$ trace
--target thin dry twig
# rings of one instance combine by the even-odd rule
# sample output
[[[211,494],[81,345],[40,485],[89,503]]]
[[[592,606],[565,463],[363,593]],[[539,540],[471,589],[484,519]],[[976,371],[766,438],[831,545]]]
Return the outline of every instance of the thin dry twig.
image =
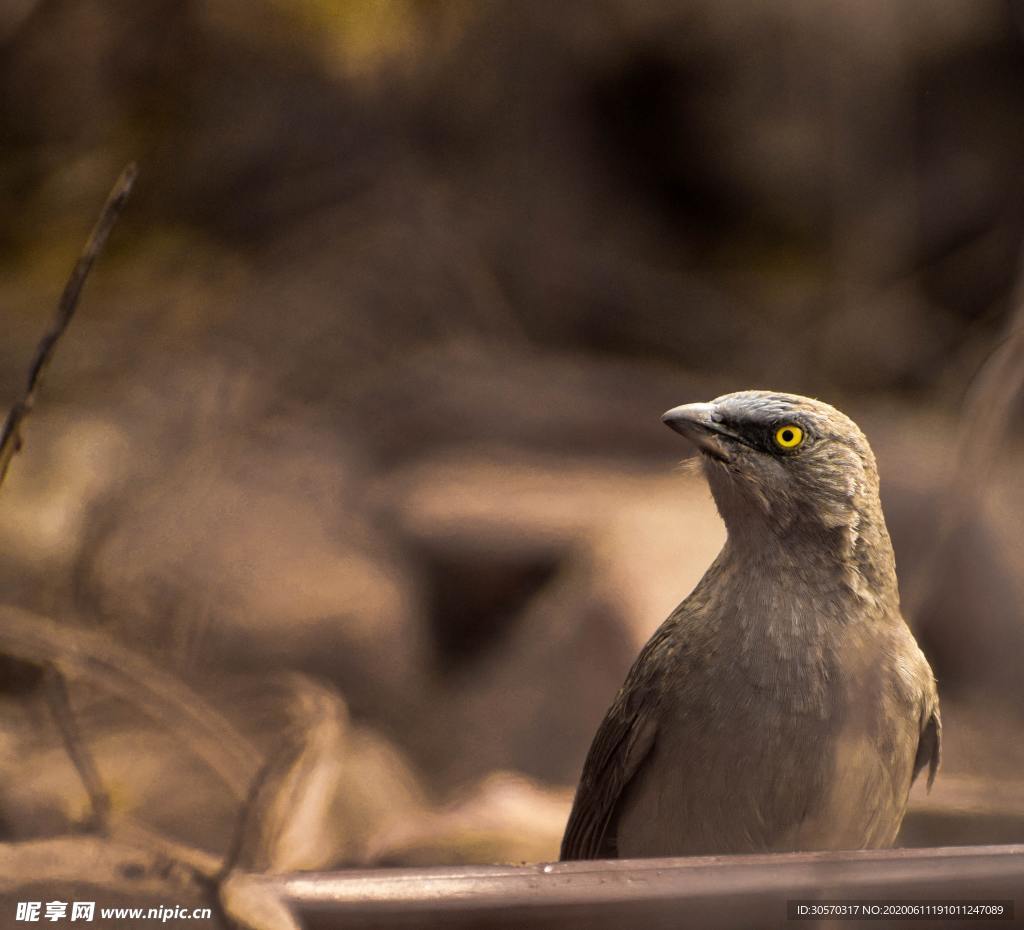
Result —
[[[57,723],[66,751],[80,777],[89,799],[92,812],[91,827],[101,832],[107,832],[111,804],[95,762],[83,739],[72,709],[65,679],[57,668],[51,665],[45,669],[43,684],[44,694],[51,714]]]
[[[53,322],[38,344],[23,391],[11,407],[0,435],[0,487],[4,480],[13,457],[21,448],[21,426],[32,410],[43,374],[53,356],[57,344],[72,319],[89,272],[102,250],[113,227],[124,207],[137,175],[136,164],[130,163],[124,169],[114,185],[92,230],[84,248],[63,290]]]
[[[301,926],[293,911],[276,889],[268,886],[259,876],[235,871],[219,884],[219,899],[225,914],[235,925],[246,930],[301,930]]]
[[[0,606],[0,654],[43,670],[42,687],[49,708],[90,799],[95,827],[108,834],[112,827],[133,840],[133,845],[117,844],[110,839],[64,838],[32,844],[0,845],[0,888],[46,877],[68,881],[82,880],[82,863],[89,862],[88,881],[134,893],[147,886],[137,876],[145,876],[154,890],[163,892],[170,886],[169,865],[200,889],[221,894],[222,867],[215,857],[169,840],[123,818],[111,818],[110,801],[88,746],[82,737],[70,703],[66,678],[81,675],[131,699],[144,713],[184,739],[237,796],[244,796],[257,766],[258,754],[219,714],[204,705],[187,687],[100,633],[73,629],[13,607]],[[61,295],[55,319],[37,346],[23,391],[14,403],[0,432],[0,487],[21,444],[21,429],[32,410],[45,371],[74,314],[88,276],[128,198],[138,170],[130,163],[122,172],[109,195]],[[227,895],[225,909],[245,911],[244,924],[257,928],[297,928],[287,909],[268,891],[259,896],[260,907],[243,906],[245,894]]]
[[[80,882],[102,887],[109,892],[130,895],[167,895],[169,891],[201,900],[208,892],[208,886],[189,869],[166,857],[163,852],[92,836],[63,836],[12,843],[0,843],[0,894],[7,894],[29,885],[64,886]]]
[[[178,738],[219,777],[237,799],[244,799],[260,764],[261,754],[225,719],[182,682],[131,650],[118,644],[98,630],[88,630],[66,624],[8,605],[0,605],[0,652],[28,662],[54,667],[67,678],[82,678],[112,693],[124,696],[136,708]]]
[[[235,835],[223,866],[224,877],[233,871],[262,872],[301,871],[328,867],[336,854],[329,837],[332,816],[331,803],[340,786],[348,725],[348,711],[340,695],[297,674],[288,675],[292,690],[291,723],[251,784],[249,795],[240,812]]]
[[[122,172],[112,188],[79,258],[64,287],[53,322],[37,346],[22,393],[12,405],[0,434],[0,487],[5,479],[14,456],[22,447],[21,428],[33,408],[43,375],[63,334],[71,321],[87,278],[127,200],[137,174],[135,163],[130,163]],[[102,830],[106,829],[110,803],[95,764],[76,724],[63,677],[56,667],[44,663],[42,687],[49,707],[67,750],[88,794],[92,806],[94,826]]]
[[[131,816],[114,812],[110,817],[110,840],[115,843],[128,845],[161,857],[168,862],[172,862],[191,873],[196,881],[210,888],[217,888],[222,872],[222,862],[219,856],[177,840],[171,839],[143,824]]]

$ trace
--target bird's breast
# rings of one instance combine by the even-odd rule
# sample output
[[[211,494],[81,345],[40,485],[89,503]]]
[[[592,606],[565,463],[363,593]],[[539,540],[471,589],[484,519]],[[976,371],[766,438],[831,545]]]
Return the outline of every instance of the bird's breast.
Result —
[[[842,638],[785,627],[745,634],[740,625],[712,636],[705,624],[702,640],[676,653],[674,687],[662,689],[669,697],[661,707],[656,742],[651,757],[627,792],[620,818],[619,855],[668,855],[877,846],[891,843],[902,820],[914,751],[910,744],[913,715],[893,704],[881,644],[865,633]]]

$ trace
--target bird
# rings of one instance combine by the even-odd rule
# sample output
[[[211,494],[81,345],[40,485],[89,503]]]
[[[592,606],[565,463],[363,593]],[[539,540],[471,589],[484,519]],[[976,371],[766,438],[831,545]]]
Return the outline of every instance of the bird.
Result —
[[[645,644],[597,731],[586,759],[562,841],[561,860],[659,857],[888,847],[894,842],[906,810],[910,786],[927,766],[929,791],[940,763],[941,725],[936,678],[901,613],[894,557],[880,502],[877,464],[865,435],[844,413],[819,400],[788,393],[749,390],[672,408],[661,419],[693,444],[726,531],[726,542],[705,575]]]

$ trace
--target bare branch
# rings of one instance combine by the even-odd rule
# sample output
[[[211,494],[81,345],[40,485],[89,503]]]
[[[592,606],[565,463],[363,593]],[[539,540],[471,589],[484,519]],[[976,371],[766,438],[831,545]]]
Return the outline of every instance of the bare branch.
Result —
[[[259,876],[240,872],[233,872],[220,883],[219,894],[221,904],[227,916],[245,930],[300,930],[300,925],[290,907],[275,890],[261,881]]]
[[[110,841],[146,851],[169,862],[173,862],[192,873],[196,881],[209,887],[216,887],[222,873],[222,862],[218,856],[177,840],[171,839],[141,823],[129,815],[112,812],[109,818]]]
[[[53,355],[57,344],[72,319],[88,274],[104,246],[111,230],[123,209],[137,175],[136,165],[132,162],[122,172],[111,191],[61,295],[54,321],[37,346],[22,394],[17,398],[9,412],[0,435],[0,487],[4,480],[13,457],[21,448],[20,428],[33,407],[42,376]]]
[[[58,342],[72,319],[87,277],[126,202],[137,174],[136,166],[132,162],[121,173],[109,195],[62,293],[54,320],[40,341],[30,366],[24,389],[9,411],[0,436],[0,487],[6,476],[12,459],[21,447],[21,427],[33,408],[43,374],[52,357]],[[47,702],[67,749],[92,803],[94,825],[105,829],[109,805],[108,798],[91,755],[81,738],[72,712],[65,682],[59,669],[43,662],[43,687]]]
[[[124,646],[118,644],[98,630],[89,630],[52,620],[9,605],[0,605],[0,653],[45,667],[52,666],[69,679],[82,678],[129,701],[141,712],[175,735],[215,773],[238,799],[244,799],[260,764],[260,753],[225,719],[182,682]]]
[[[92,755],[80,731],[72,709],[66,681],[61,673],[50,664],[45,670],[43,681],[44,694],[49,708],[63,740],[65,748],[80,778],[89,798],[92,811],[91,826],[102,832],[106,833],[111,805],[109,797]]]
[[[134,896],[174,894],[202,904],[208,892],[205,883],[198,881],[190,870],[154,851],[95,837],[60,837],[12,843],[0,843],[0,893],[5,895],[27,886],[75,884],[79,882],[103,888],[107,892]]]
[[[329,867],[338,853],[331,841],[333,800],[341,785],[348,727],[348,710],[338,694],[299,675],[291,675],[293,722],[281,737],[251,785],[248,798],[242,808],[235,836],[224,863],[224,876],[235,870],[251,872],[277,872],[309,870]]]

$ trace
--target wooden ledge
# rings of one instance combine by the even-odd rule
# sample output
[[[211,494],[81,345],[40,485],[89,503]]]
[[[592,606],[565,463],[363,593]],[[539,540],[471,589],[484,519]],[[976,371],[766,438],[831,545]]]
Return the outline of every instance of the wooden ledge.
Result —
[[[1017,900],[1015,920],[955,922],[956,927],[1024,927],[1024,845],[1013,845],[580,862],[520,866],[483,866],[351,871],[257,879],[287,903],[308,928],[437,926],[487,928],[621,928],[736,928],[789,926],[797,930],[818,925],[812,921],[786,921],[786,901],[793,899],[946,901],[956,899]],[[877,922],[860,920],[848,925],[865,929]],[[901,926],[921,926],[926,924],[900,921]],[[847,926],[831,919],[828,927]]]

